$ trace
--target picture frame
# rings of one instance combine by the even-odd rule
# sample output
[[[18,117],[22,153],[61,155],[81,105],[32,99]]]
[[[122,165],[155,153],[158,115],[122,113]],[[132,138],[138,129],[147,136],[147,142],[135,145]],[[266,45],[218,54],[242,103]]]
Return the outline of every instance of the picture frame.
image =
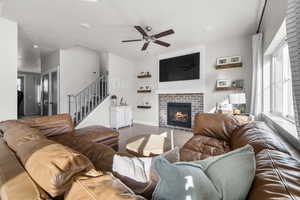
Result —
[[[217,80],[216,85],[217,88],[224,88],[231,87],[231,81],[229,80]]]
[[[225,57],[217,58],[217,66],[227,65],[230,64],[234,64],[241,63],[242,61],[242,57],[240,56],[232,56],[230,57]]]

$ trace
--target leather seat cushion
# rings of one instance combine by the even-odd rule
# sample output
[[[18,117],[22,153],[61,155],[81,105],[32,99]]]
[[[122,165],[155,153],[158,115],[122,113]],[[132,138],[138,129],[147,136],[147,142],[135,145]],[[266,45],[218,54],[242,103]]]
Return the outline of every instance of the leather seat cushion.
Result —
[[[7,145],[3,139],[0,139],[0,197],[1,200],[50,200],[50,197],[38,186],[32,180],[20,163],[13,152],[9,149]]]
[[[89,126],[89,127],[78,129],[76,129],[74,133],[76,137],[83,138],[90,141],[97,142],[97,143],[100,142],[100,143],[111,140],[112,139],[118,139],[119,134],[118,132],[108,128],[101,126]]]
[[[250,192],[249,191],[248,198],[250,200],[255,200],[262,199],[266,200],[281,199],[300,199],[300,192],[299,188],[300,178],[300,163],[289,155],[275,150],[263,150],[256,155],[256,174],[255,179]]]
[[[230,150],[229,144],[225,141],[220,140],[210,137],[203,136],[199,135],[195,135],[181,148],[180,153],[180,157],[181,161],[191,161],[202,160],[210,157],[220,155],[229,152]]]
[[[195,121],[194,130],[193,128],[194,135],[200,135],[215,138],[220,140],[224,140],[228,142],[230,142],[231,133],[240,126],[240,125],[237,119],[230,115],[218,114],[198,113],[195,117]]]
[[[110,174],[106,174],[106,175],[94,177],[84,177],[86,176],[77,177],[73,184],[71,188],[65,195],[65,200],[101,200],[105,199],[114,200],[142,200],[145,198],[137,196],[126,186],[118,179],[114,177]]]
[[[239,148],[248,144],[252,145],[256,153],[260,152],[262,150],[266,149],[277,150],[285,153],[290,154],[286,147],[284,146],[279,137],[275,135],[273,131],[263,122],[256,121],[256,122],[249,123],[244,125],[243,126],[232,133],[231,142],[231,147],[233,150]]]
[[[18,122],[21,122],[30,126],[30,127],[39,129],[43,135],[47,137],[57,135],[63,134],[74,131],[74,126],[72,121],[70,115],[66,114],[61,114],[59,115],[49,116],[36,118],[24,120],[18,120]]]

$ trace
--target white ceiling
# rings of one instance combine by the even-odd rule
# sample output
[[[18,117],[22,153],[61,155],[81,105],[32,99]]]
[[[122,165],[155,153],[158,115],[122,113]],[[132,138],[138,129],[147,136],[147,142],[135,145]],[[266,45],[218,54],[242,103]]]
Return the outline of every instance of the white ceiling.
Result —
[[[254,34],[257,27],[258,15],[261,0],[158,0],[101,0],[97,3],[87,2],[80,0],[4,0],[3,16],[9,19],[17,21],[24,32],[30,39],[34,43],[38,44],[42,50],[47,52],[60,48],[65,48],[76,45],[82,45],[96,50],[112,52],[128,58],[138,58],[148,55],[165,53],[171,51],[230,38],[239,37]],[[177,32],[173,35],[162,38],[163,41],[170,42],[172,46],[167,48],[151,44],[147,53],[140,51],[142,42],[122,44],[120,40],[141,38],[140,34],[133,28],[134,25],[149,26],[153,28],[153,33],[157,33],[172,28]],[[80,26],[81,23],[88,23],[92,27],[89,29],[85,29]]]

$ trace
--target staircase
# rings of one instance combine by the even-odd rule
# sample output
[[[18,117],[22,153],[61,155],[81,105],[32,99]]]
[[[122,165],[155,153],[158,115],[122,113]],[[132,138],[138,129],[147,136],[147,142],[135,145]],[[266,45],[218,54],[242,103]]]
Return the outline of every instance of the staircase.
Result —
[[[77,125],[83,120],[99,105],[109,96],[108,91],[108,86],[107,75],[106,75],[98,77],[93,83],[92,83],[84,89],[77,94],[75,95],[68,95],[69,99],[69,114],[70,114],[75,125],[76,126]]]

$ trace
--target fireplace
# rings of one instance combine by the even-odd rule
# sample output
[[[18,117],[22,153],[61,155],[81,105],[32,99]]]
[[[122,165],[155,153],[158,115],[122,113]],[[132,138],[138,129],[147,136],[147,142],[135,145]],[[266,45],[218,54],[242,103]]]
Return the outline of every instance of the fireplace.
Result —
[[[191,128],[192,116],[191,117],[192,111],[192,104],[190,103],[168,103],[167,106],[167,124],[171,126],[173,126],[185,128]]]

